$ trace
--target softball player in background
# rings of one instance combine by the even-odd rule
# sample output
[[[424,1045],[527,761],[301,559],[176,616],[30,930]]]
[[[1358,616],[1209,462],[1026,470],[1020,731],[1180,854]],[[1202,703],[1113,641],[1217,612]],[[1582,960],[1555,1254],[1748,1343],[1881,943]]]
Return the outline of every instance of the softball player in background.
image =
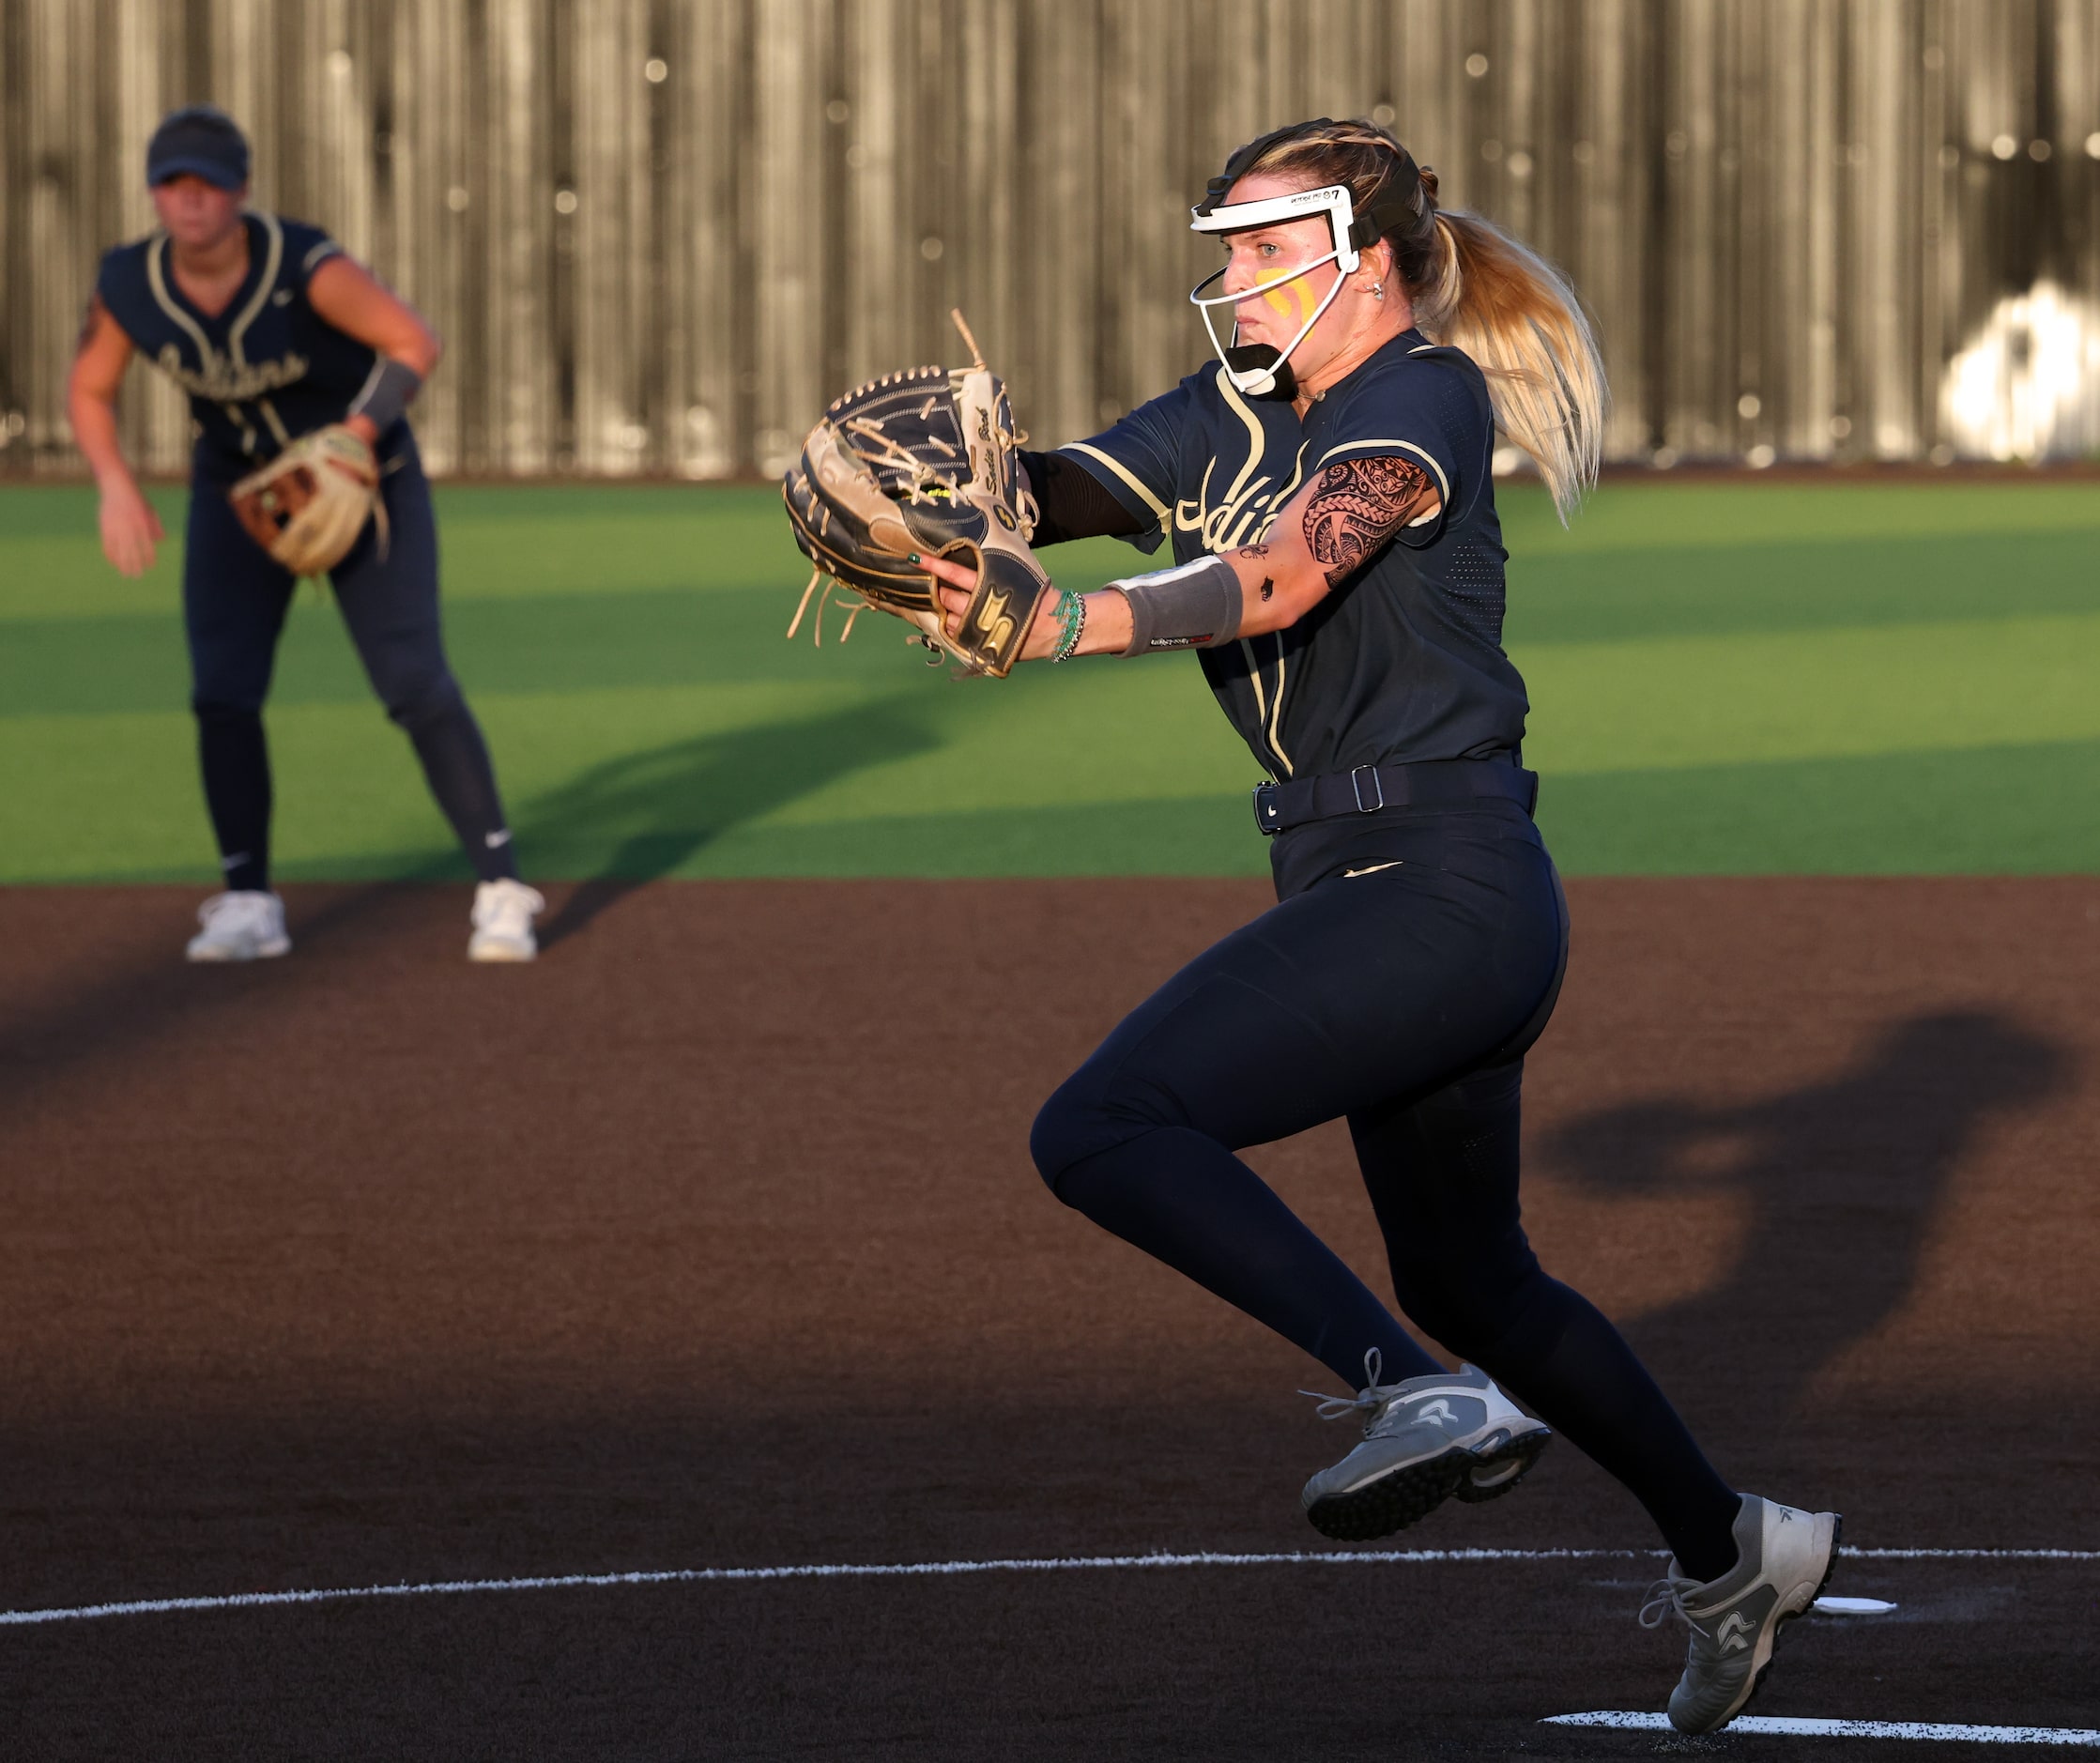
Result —
[[[1691,1628],[1690,1658],[1668,1709],[1680,1729],[1709,1732],[1740,1712],[1770,1661],[1779,1623],[1809,1607],[1834,1562],[1840,1521],[1739,1493],[1723,1479],[1610,1321],[1541,1268],[1518,1219],[1521,1060],[1550,1016],[1566,959],[1566,906],[1531,812],[1537,778],[1520,765],[1527,697],[1501,645],[1505,560],[1490,471],[1496,426],[1532,454],[1564,514],[1594,474],[1605,398],[1601,360],[1572,290],[1525,248],[1476,217],[1438,211],[1435,180],[1383,129],[1319,120],[1268,134],[1235,153],[1196,213],[1195,229],[1222,237],[1227,267],[1190,298],[1235,321],[1220,360],[1090,440],[1023,459],[1043,514],[1035,543],[1112,532],[1149,549],[1171,539],[1178,566],[1085,595],[1047,596],[1025,652],[1034,658],[1197,649],[1214,695],[1273,779],[1255,792],[1280,903],[1188,965],[1131,1014],[1040,1111],[1032,1150],[1057,1196],[1298,1344],[1360,1392],[1322,1408],[1364,1419],[1362,1442],[1304,1488],[1307,1515],[1329,1537],[1369,1540],[1415,1522],[1448,1497],[1482,1501],[1512,1489],[1557,1429],[1624,1483],[1649,1511],[1675,1556],[1642,1620],[1679,1616]],[[1469,1363],[1447,1372],[1234,1152],[1346,1117],[1406,1315]],[[959,617],[971,572],[927,559]]]
[[[520,881],[486,746],[443,653],[438,613],[437,536],[430,493],[404,409],[438,359],[440,344],[424,320],[316,228],[246,207],[251,153],[241,130],[219,111],[198,105],[168,115],[148,144],[146,174],[161,229],[105,255],[71,373],[69,401],[73,432],[100,488],[100,525],[104,555],[128,576],[150,567],[162,530],[120,452],[114,404],[128,363],[137,350],[188,391],[196,433],[184,560],[183,601],[205,794],[221,854],[225,889],[204,903],[189,958],[216,962],[281,956],[291,948],[282,903],[268,881],[272,789],[261,713],[295,579],[245,531],[226,499],[228,488],[302,434],[344,423],[376,451],[383,512],[330,574],[337,601],[361,661],[390,716],[408,733],[434,795],[478,874],[468,955],[483,962],[532,959],[541,897]]]

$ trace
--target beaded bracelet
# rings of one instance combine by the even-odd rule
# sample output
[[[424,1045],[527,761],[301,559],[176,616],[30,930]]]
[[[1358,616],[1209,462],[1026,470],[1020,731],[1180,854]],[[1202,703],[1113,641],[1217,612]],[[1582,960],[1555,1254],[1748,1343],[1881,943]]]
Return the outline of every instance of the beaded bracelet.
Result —
[[[1050,643],[1050,660],[1059,662],[1071,653],[1071,640],[1073,634],[1071,627],[1071,604],[1077,596],[1067,588],[1057,588],[1056,592],[1056,642]]]
[[[1075,654],[1083,636],[1086,621],[1086,596],[1081,593],[1063,590],[1057,611],[1061,625],[1061,636],[1050,658],[1052,663],[1065,662]]]

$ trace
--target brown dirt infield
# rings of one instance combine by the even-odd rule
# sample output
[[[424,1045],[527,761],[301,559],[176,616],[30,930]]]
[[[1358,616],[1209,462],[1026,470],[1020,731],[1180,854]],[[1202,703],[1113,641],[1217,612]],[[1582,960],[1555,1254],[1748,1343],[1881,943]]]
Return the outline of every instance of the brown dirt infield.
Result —
[[[1180,959],[1266,903],[1256,884],[1137,882],[593,884],[558,896],[546,957],[525,970],[469,968],[461,889],[290,889],[297,953],[251,970],[190,970],[176,958],[195,896],[162,889],[8,891],[0,913],[0,1610],[248,1590],[682,1568],[1326,1548],[1296,1514],[1298,1481],[1341,1448],[1294,1387],[1327,1380],[1291,1350],[1053,1203],[1025,1158],[1033,1108],[1120,1012]],[[2100,1133],[2100,881],[1580,882],[1568,991],[1529,1070],[1527,1215],[1546,1263],[1617,1314],[1727,1471],[1744,1486],[1847,1511],[1848,1542],[1868,1547],[2100,1547],[2100,1198],[2092,1148]],[[0,1626],[0,1756],[1338,1757],[1649,1755],[1676,1740],[1538,1726],[1548,1713],[1660,1707],[1680,1643],[1633,1624],[1647,1559],[1121,1571],[518,1591]],[[1895,1618],[1797,1624],[1756,1713],[2090,1726],[2095,1722],[2092,1563],[1847,1561],[1832,1589],[1900,1601]],[[1564,1445],[1512,1498],[1439,1512],[1397,1542],[1418,1547],[1651,1547],[1632,1502]],[[1341,1135],[1327,1129],[1257,1154],[1263,1170],[1375,1284],[1385,1273]],[[1729,1738],[1698,1747],[1742,1757],[1854,1755],[1861,1741]]]

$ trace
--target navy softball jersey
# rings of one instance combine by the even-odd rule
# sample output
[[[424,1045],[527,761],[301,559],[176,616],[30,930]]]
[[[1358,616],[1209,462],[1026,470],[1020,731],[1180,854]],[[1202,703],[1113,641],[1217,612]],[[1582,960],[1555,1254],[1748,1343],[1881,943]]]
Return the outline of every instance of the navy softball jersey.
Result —
[[[1388,343],[1342,382],[1313,402],[1302,422],[1287,401],[1248,399],[1215,363],[1126,417],[1107,433],[1060,450],[1085,467],[1146,527],[1131,542],[1149,551],[1169,539],[1177,563],[1261,542],[1284,506],[1328,464],[1352,457],[1396,454],[1427,470],[1442,497],[1441,512],[1403,531],[1369,564],[1292,627],[1200,652],[1205,676],[1229,718],[1272,777],[1348,771],[1359,765],[1512,756],[1521,745],[1527,706],[1522,681],[1501,649],[1505,558],[1489,474],[1494,425],[1485,383],[1471,359],[1409,331]]]
[[[96,292],[138,352],[188,392],[196,433],[184,560],[184,611],[206,797],[229,888],[268,888],[271,779],[261,717],[278,642],[296,580],[243,530],[225,498],[228,488],[299,437],[343,419],[377,367],[375,350],[327,323],[307,299],[312,275],[341,248],[320,229],[262,212],[247,212],[249,274],[221,313],[203,314],[177,286],[164,233],[115,248],[104,256]],[[436,521],[412,433],[405,418],[378,437],[385,534],[375,521],[330,575],[339,606],[366,672],[389,714],[411,738],[432,791],[481,881],[514,876],[516,866],[486,745],[447,662],[440,632]]]
[[[314,272],[342,250],[324,231],[301,222],[251,210],[244,218],[251,261],[247,279],[220,314],[206,315],[184,297],[172,272],[170,241],[163,233],[112,249],[102,260],[96,293],[141,355],[187,391],[197,434],[193,465],[199,482],[227,486],[272,457],[291,439],[340,420],[376,368],[376,351],[323,321],[305,297]]]
[[[1524,805],[1492,794],[1460,803],[1387,807],[1295,825],[1270,841],[1280,904],[1199,957],[1128,1016],[1040,1111],[1031,1148],[1057,1196],[1293,1341],[1355,1387],[1373,1352],[1386,1382],[1442,1372],[1379,1300],[1234,1153],[1346,1117],[1403,1311],[1424,1331],[1513,1391],[1642,1499],[1687,1571],[1716,1576],[1734,1562],[1737,1499],[1609,1320],[1541,1269],[1521,1226],[1518,1192],[1522,1058],[1550,1014],[1567,953],[1565,903],[1549,855]],[[1279,780],[1391,764],[1516,761],[1527,707],[1521,679],[1500,649],[1504,560],[1490,469],[1494,418],[1481,374],[1466,356],[1406,332],[1297,415],[1288,402],[1247,399],[1212,365],[1092,439],[1058,450],[1092,473],[1144,529],[1126,535],[1148,550],[1171,538],[1177,561],[1259,543],[1288,502],[1326,466],[1355,455],[1410,459],[1437,483],[1441,511],[1402,532],[1294,627],[1200,653],[1208,685],[1257,759]]]

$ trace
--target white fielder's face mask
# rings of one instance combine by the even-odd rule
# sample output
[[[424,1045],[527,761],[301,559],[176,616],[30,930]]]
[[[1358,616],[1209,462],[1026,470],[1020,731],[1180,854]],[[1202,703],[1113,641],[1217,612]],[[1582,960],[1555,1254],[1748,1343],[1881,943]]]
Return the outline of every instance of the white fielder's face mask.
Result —
[[[1207,234],[1230,234],[1322,217],[1326,220],[1332,249],[1277,276],[1236,293],[1204,295],[1229,272],[1229,265],[1199,284],[1188,298],[1201,313],[1209,337],[1231,382],[1241,392],[1253,397],[1289,396],[1295,380],[1287,366],[1291,356],[1326,314],[1348,276],[1360,265],[1359,250],[1352,241],[1355,210],[1347,187],[1337,185],[1266,198],[1192,210],[1191,231]],[[1335,280],[1288,344],[1279,350],[1265,345],[1239,345],[1237,309],[1242,303],[1280,289],[1330,262],[1336,266]],[[1220,341],[1212,313],[1219,307],[1232,308],[1234,314],[1231,343]]]

